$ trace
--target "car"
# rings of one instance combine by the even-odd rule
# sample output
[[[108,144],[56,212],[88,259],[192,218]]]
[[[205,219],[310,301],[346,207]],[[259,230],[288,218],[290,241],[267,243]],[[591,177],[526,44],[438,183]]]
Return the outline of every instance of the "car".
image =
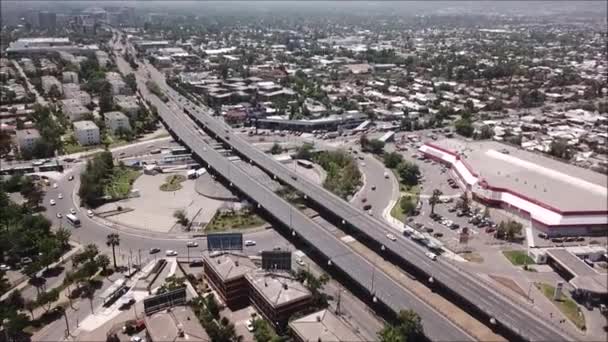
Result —
[[[496,231],[496,228],[492,227],[486,227],[485,230],[486,233],[492,233]]]
[[[576,237],[567,237],[566,239],[565,237],[565,242],[572,242],[576,241]]]
[[[195,259],[191,261],[189,265],[192,266],[203,266],[204,264],[203,260],[201,259]]]
[[[562,238],[552,238],[551,241],[555,243],[560,243],[564,242],[564,239]]]
[[[576,240],[577,242],[581,242],[585,241],[585,238],[583,237],[577,237]]]
[[[364,210],[366,211],[371,209],[372,207],[372,205],[371,204],[367,204],[363,206],[363,210]]]
[[[63,196],[60,192],[58,195],[58,199],[63,199]]]
[[[245,240],[244,245],[248,247],[249,246],[254,246],[256,245],[256,241],[250,240]]]
[[[166,256],[177,256],[178,254],[178,252],[173,250],[166,250]]]
[[[460,228],[460,225],[455,223],[452,223],[450,226],[451,229],[456,229]]]
[[[389,240],[394,241],[396,241],[396,237],[393,234],[389,233],[387,234],[386,235],[386,236]]]
[[[74,208],[70,208],[70,213],[74,215],[76,214],[76,210]]]
[[[375,191],[376,190],[376,186],[374,184],[371,188],[372,191]]]
[[[52,187],[56,189],[57,187],[58,189],[58,184],[56,183],[54,183]]]
[[[432,233],[434,230],[434,229],[429,227],[425,227],[424,230],[424,231],[428,233]]]
[[[89,217],[93,217],[94,215],[95,214],[91,211],[93,210],[87,210],[87,216]]]
[[[160,252],[160,248],[151,248],[149,251],[150,254],[155,254],[159,252]]]
[[[199,245],[196,241],[190,241],[187,243],[187,247],[191,248],[196,247],[200,246]]]
[[[301,266],[305,266],[307,264],[302,260],[303,259],[299,257],[296,259],[296,263]]]
[[[439,238],[443,237],[443,233],[439,232],[437,232],[433,234],[434,237]]]
[[[20,263],[23,265],[27,265],[32,263],[34,261],[29,257],[23,257],[20,259]]]
[[[365,167],[366,163],[365,165],[365,162],[361,162],[361,166],[364,167]]]
[[[57,213],[56,216],[56,217],[60,219],[64,216],[60,213]]]
[[[437,259],[437,255],[435,253],[429,252],[425,252],[425,255],[430,259],[434,261]]]
[[[138,336],[133,336],[130,338],[130,342],[144,342],[144,339],[142,337]]]
[[[365,203],[367,200],[367,198],[362,198],[361,201],[363,203]]]
[[[371,216],[373,216],[373,212],[372,209],[370,209],[366,212]]]
[[[71,174],[68,178],[69,181],[72,181],[74,178],[73,174],[72,176]]]
[[[0,270],[2,271],[6,271],[11,270],[11,267],[5,264],[0,264]]]
[[[50,205],[53,206],[56,204],[56,201],[53,199],[50,200]]]
[[[255,328],[251,319],[248,319],[245,324],[247,329],[249,332],[253,332]]]
[[[458,209],[454,207],[450,207],[448,210],[448,212],[454,212]]]

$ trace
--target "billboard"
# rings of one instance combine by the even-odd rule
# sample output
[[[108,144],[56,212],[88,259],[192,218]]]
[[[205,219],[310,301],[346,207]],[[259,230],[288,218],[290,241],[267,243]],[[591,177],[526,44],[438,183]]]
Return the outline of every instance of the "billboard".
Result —
[[[207,234],[207,249],[210,251],[217,251],[236,250],[241,251],[243,248],[243,239],[241,233],[220,233],[216,234]]]
[[[261,256],[262,258],[262,268],[266,270],[291,270],[291,252],[287,251],[263,251]]]
[[[186,289],[187,288],[183,287],[178,289],[165,293],[144,299],[144,311],[146,315],[150,315],[156,312],[163,310],[168,307],[171,307],[179,305],[184,305],[186,302]]]

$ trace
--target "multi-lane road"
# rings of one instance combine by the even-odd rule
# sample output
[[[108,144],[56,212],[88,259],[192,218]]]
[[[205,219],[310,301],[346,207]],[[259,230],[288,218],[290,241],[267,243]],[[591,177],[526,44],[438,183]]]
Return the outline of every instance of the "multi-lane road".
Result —
[[[386,249],[442,284],[469,303],[491,317],[493,322],[500,324],[525,339],[532,340],[565,340],[570,338],[558,328],[540,319],[523,307],[498,293],[484,283],[477,277],[442,260],[434,261],[425,256],[425,250],[410,240],[400,238],[394,242],[388,240],[385,235],[393,230],[386,223],[368,215],[319,186],[295,174],[232,132],[228,126],[211,117],[208,109],[195,106],[167,86],[162,75],[153,68],[148,66],[152,79],[163,88],[172,100],[171,107],[177,103],[180,109],[186,109],[196,122],[219,140],[230,146],[241,156],[302,193],[310,200],[343,220],[344,224],[354,228],[371,239],[386,245]],[[237,172],[229,173],[227,169],[222,169],[220,161],[206,153],[201,139],[197,136],[193,127],[191,132],[183,124],[184,116],[174,115],[163,117],[167,126],[189,146],[193,151],[236,185],[243,192],[267,209],[281,207],[280,201],[276,196],[264,195],[256,185],[243,174]],[[324,241],[317,241],[319,236],[317,227],[303,219],[298,226],[299,233],[305,235],[309,243],[316,246],[330,258],[334,259],[331,252],[336,246],[327,245]],[[287,207],[284,212],[289,212],[292,207]]]

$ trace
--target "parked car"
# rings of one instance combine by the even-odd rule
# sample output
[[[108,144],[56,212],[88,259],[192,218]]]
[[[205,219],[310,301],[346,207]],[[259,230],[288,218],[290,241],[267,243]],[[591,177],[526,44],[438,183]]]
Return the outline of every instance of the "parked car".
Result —
[[[439,232],[437,232],[433,234],[434,237],[439,238],[443,237],[443,233]]]
[[[178,252],[173,250],[166,250],[166,256],[177,256],[178,254]]]
[[[68,178],[69,181],[72,181],[74,178],[73,174],[72,176],[71,174]]]
[[[64,216],[60,213],[57,213],[56,216],[56,217],[60,219]]]
[[[76,210],[74,208],[70,208],[70,213],[74,215],[76,214]]]
[[[56,204],[56,201],[53,199],[50,200],[50,205],[53,206]]]
[[[256,241],[250,240],[245,240],[244,245],[248,247],[250,246],[254,246],[256,245]]]
[[[255,328],[251,319],[248,319],[246,322],[246,327],[249,332],[253,332]]]
[[[160,252],[160,248],[151,248],[149,251],[150,254],[155,254],[159,252]]]
[[[60,192],[58,195],[58,199],[63,199],[63,196]]]
[[[190,241],[187,243],[187,247],[191,248],[196,247],[198,247],[199,244],[195,241]]]

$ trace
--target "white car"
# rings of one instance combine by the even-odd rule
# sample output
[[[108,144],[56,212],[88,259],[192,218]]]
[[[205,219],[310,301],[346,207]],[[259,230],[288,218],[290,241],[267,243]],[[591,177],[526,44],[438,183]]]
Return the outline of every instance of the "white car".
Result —
[[[166,250],[166,256],[176,256],[179,254],[176,251],[172,250]]]
[[[244,245],[247,246],[254,246],[256,245],[256,241],[250,240],[245,240]]]
[[[60,213],[57,213],[56,216],[56,217],[60,219],[64,216]]]
[[[70,208],[70,213],[74,215],[76,214],[76,210],[74,208]]]
[[[3,271],[7,271],[11,269],[11,267],[5,264],[0,264],[0,270]]]
[[[392,234],[390,233],[386,235],[387,238],[392,241],[396,241],[396,237]]]
[[[58,195],[58,199],[63,199],[63,196],[60,192]]]
[[[189,241],[187,244],[187,247],[198,247],[199,244],[197,242],[193,241]]]
[[[53,199],[50,200],[50,205],[52,206],[56,204],[56,201]]]
[[[53,186],[53,188],[58,188],[58,184],[56,183],[54,183]]]
[[[253,323],[251,319],[250,319],[246,321],[246,327],[249,332],[253,332],[254,331],[254,327]]]
[[[303,259],[299,257],[296,259],[296,263],[301,266],[305,266],[307,264],[302,260]]]
[[[89,217],[93,217],[94,215],[95,214],[91,211],[93,210],[87,210],[87,216]]]
[[[426,252],[425,255],[429,258],[434,261],[437,259],[437,255],[431,252]]]

